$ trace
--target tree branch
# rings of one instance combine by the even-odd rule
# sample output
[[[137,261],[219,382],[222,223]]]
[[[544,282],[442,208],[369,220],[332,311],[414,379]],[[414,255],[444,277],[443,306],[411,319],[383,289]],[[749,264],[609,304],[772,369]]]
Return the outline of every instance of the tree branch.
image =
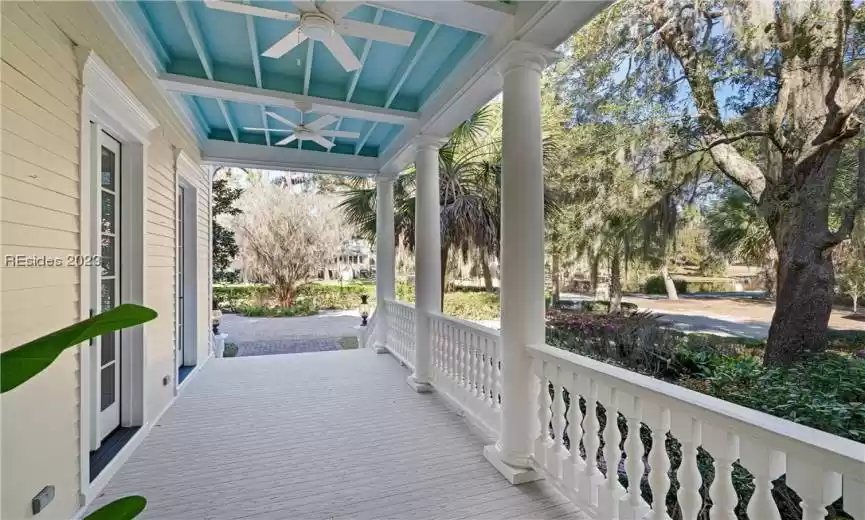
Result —
[[[843,216],[841,224],[836,232],[829,232],[826,242],[828,247],[835,246],[850,236],[853,230],[857,213],[865,207],[865,148],[861,148],[858,153],[858,170],[856,196],[850,207],[848,207]]]

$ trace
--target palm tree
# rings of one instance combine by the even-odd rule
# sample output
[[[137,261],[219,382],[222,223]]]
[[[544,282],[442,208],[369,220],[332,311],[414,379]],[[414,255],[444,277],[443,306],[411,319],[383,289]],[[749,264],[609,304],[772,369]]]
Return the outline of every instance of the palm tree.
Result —
[[[442,271],[441,276],[442,292],[444,293],[447,264],[451,254],[459,254],[467,262],[476,252],[487,282],[487,290],[492,290],[489,262],[499,254],[500,219],[501,139],[500,133],[501,105],[492,102],[476,112],[454,130],[439,152],[439,161]],[[369,179],[354,180],[355,188],[347,191],[338,207],[344,211],[347,221],[355,225],[361,236],[374,240],[376,227],[375,189]],[[415,169],[413,165],[397,177],[394,186],[395,232],[397,241],[414,250]],[[552,161],[557,149],[558,143],[553,135],[548,135],[543,144],[545,162]],[[546,204],[553,205],[553,197],[548,197]]]
[[[726,190],[722,197],[711,209],[707,215],[710,243],[716,249],[744,263],[762,266],[766,295],[771,297],[775,291],[778,258],[768,226],[760,215],[752,199],[740,187],[732,186]]]

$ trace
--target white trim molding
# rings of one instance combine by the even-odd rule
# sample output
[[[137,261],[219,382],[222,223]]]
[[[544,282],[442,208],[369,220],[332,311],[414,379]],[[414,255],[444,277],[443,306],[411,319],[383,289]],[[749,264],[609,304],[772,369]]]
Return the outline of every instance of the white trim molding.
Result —
[[[86,95],[95,100],[99,110],[105,111],[115,122],[122,122],[126,131],[132,133],[137,141],[147,145],[149,133],[159,126],[159,122],[135,96],[128,88],[91,49],[76,46],[75,50],[81,74],[83,91],[82,95]],[[123,133],[123,130],[114,130],[114,133]],[[107,125],[108,130],[113,130]]]
[[[159,84],[168,91],[228,101],[260,105],[295,108],[299,105],[310,106],[312,112],[393,124],[406,124],[417,120],[419,115],[414,112],[365,105],[330,99],[261,88],[168,73],[162,73],[159,78]]]
[[[327,153],[283,147],[265,147],[260,145],[217,140],[210,139],[204,143],[202,149],[202,161],[206,164],[241,167],[248,167],[275,170],[300,171],[312,173],[338,174],[375,177],[379,172],[379,158],[333,153]]]
[[[98,255],[102,252],[94,240],[91,228],[98,212],[94,190],[98,189],[99,133],[104,130],[121,143],[121,174],[127,182],[121,191],[121,233],[126,237],[121,252],[121,260],[128,275],[122,276],[120,302],[144,304],[145,272],[144,268],[147,160],[148,136],[160,124],[104,62],[91,49],[76,47],[75,51],[81,73],[80,112],[80,187],[81,205],[80,228],[80,251],[82,256]],[[84,343],[79,348],[79,451],[80,497],[82,505],[86,505],[98,492],[101,482],[106,482],[119,465],[131,452],[138,441],[133,439],[100,474],[98,478],[90,482],[89,455],[93,442],[97,406],[93,382],[96,375],[95,358],[90,351],[97,347]],[[146,326],[122,331],[120,367],[121,381],[121,426],[140,426],[146,432]],[[80,273],[80,313],[82,320],[90,315],[98,291],[94,284],[97,279],[92,266],[82,266]]]

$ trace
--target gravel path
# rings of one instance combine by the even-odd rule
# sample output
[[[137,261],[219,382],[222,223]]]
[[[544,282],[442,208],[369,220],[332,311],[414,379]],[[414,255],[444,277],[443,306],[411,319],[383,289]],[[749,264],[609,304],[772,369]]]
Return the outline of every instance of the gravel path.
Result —
[[[325,311],[314,316],[288,318],[246,317],[234,314],[223,314],[220,332],[228,335],[226,342],[236,344],[238,348],[237,356],[251,356],[329,351],[350,348],[357,348],[356,335],[360,319],[356,311]]]

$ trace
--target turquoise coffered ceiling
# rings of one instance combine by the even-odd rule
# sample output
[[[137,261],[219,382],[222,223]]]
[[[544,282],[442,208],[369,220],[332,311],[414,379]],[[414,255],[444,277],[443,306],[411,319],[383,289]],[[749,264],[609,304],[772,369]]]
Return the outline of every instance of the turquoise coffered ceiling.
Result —
[[[218,1],[131,1],[119,3],[125,17],[143,37],[162,69],[161,80],[166,89],[180,94],[201,135],[211,140],[293,148],[337,154],[379,157],[409,123],[416,119],[428,100],[485,39],[483,21],[464,23],[452,16],[443,24],[440,17],[410,15],[389,6],[400,2],[322,2],[278,0],[269,1],[229,2]]]

